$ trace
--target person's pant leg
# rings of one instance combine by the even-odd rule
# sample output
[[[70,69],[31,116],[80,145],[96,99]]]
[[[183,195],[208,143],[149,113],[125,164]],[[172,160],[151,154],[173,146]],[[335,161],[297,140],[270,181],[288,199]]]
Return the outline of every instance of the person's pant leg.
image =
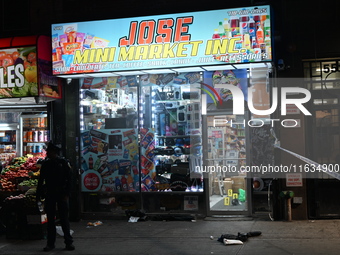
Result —
[[[56,208],[56,203],[55,199],[51,198],[46,198],[45,200],[45,204],[44,206],[47,217],[47,245],[49,246],[53,246],[55,245],[56,237],[56,228],[55,224]]]
[[[73,239],[70,233],[70,229],[69,216],[69,207],[68,200],[66,199],[60,199],[58,202],[58,211],[61,225],[64,235],[64,241],[66,245],[71,244],[73,243]]]

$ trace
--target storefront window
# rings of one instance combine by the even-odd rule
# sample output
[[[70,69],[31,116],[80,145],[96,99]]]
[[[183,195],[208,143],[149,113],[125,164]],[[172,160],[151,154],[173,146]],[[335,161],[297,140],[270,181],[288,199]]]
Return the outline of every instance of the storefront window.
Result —
[[[128,208],[127,204],[139,202],[137,195],[142,192],[145,197],[158,193],[172,192],[178,194],[204,192],[203,179],[207,171],[209,206],[210,212],[235,211],[247,213],[250,193],[247,183],[248,175],[241,170],[249,163],[249,156],[246,146],[247,138],[247,124],[249,118],[263,118],[267,116],[247,115],[233,115],[233,94],[227,89],[219,88],[215,85],[234,85],[243,93],[245,112],[248,98],[248,87],[253,87],[253,97],[257,107],[266,109],[269,105],[268,82],[266,77],[268,70],[250,70],[253,79],[249,79],[249,70],[245,69],[183,73],[147,74],[123,77],[87,78],[81,80],[80,96],[81,100],[80,113],[81,125],[81,167],[82,177],[81,187],[85,195],[84,206],[90,210],[95,208],[93,201],[111,211],[111,205],[122,203],[123,208]],[[228,167],[229,171],[215,172],[209,170]],[[206,123],[202,122],[203,107],[206,108]],[[202,143],[206,148],[207,154],[204,160],[202,153]],[[202,105],[202,94],[206,97],[206,105]]]
[[[82,192],[98,192],[109,193],[113,192],[182,191],[203,191],[202,177],[197,168],[201,165],[201,138],[200,73],[186,73],[184,74],[170,74],[99,78],[86,78],[81,81],[80,95],[81,99],[81,142],[82,156],[81,160],[82,182]]]
[[[83,193],[84,205],[84,211],[102,211],[119,212],[120,208],[136,208],[140,202],[137,196],[142,191],[144,195],[168,192],[174,192],[178,194],[184,194],[188,192],[203,192],[203,176],[199,169],[202,165],[201,130],[201,73],[174,74],[149,74],[140,76],[96,78],[87,78],[80,80],[80,120],[81,138],[80,142],[81,152],[81,189]],[[189,197],[197,202],[199,197]]]
[[[80,92],[81,102],[81,130],[93,130],[119,128],[137,128],[137,107],[138,101],[136,76],[128,77],[91,78],[83,78]]]
[[[82,191],[89,192],[102,192],[106,193],[115,192],[124,192],[139,191],[139,186],[138,159],[139,155],[138,142],[138,117],[137,113],[138,101],[138,95],[137,80],[136,76],[130,76],[128,77],[88,78],[81,81],[80,98],[81,96],[81,150]]]
[[[181,74],[170,73],[166,74],[156,74],[144,75],[140,77],[141,91],[142,126],[141,133],[142,138],[141,149],[142,154],[141,159],[142,191],[203,191],[202,177],[197,168],[201,166],[201,126],[200,83],[201,77],[200,73],[185,73]]]

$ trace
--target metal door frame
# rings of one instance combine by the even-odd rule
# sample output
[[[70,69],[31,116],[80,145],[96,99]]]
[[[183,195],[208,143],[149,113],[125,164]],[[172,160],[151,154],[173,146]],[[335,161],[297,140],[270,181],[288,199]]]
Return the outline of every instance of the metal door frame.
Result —
[[[216,211],[210,210],[210,201],[209,188],[210,190],[209,181],[209,173],[203,173],[204,181],[204,186],[206,202],[206,215],[209,216],[223,217],[234,216],[252,216],[252,200],[251,179],[249,173],[246,178],[246,195],[247,211]],[[203,166],[207,166],[208,144],[208,135],[207,116],[226,115],[233,115],[231,111],[227,109],[215,111],[209,111],[206,115],[202,115],[202,136],[203,162]],[[249,134],[249,127],[245,124],[246,153],[246,164],[249,165],[250,161],[250,148],[249,143],[250,139]],[[245,110],[245,116],[244,114],[245,123],[247,123],[249,119],[249,112]]]

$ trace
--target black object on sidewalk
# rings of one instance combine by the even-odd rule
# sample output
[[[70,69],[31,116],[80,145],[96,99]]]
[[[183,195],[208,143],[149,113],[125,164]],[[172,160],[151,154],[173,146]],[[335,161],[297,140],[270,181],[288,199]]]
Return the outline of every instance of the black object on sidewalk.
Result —
[[[263,233],[260,231],[251,231],[253,232],[243,233],[238,233],[237,235],[229,234],[222,234],[221,237],[216,240],[223,243],[223,239],[238,240],[242,241],[243,242],[248,241],[246,240],[250,237],[253,237],[261,235]]]

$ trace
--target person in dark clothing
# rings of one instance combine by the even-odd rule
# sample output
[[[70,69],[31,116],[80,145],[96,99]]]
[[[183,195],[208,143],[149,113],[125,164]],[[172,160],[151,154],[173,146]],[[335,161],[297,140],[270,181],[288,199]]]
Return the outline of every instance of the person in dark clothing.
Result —
[[[70,233],[69,213],[69,205],[68,203],[71,190],[71,168],[67,160],[59,156],[60,148],[50,142],[46,150],[47,156],[41,166],[37,189],[37,200],[39,201],[45,197],[44,208],[47,215],[47,246],[42,250],[49,251],[55,248],[56,234],[56,228],[55,219],[58,207],[59,218],[64,235],[65,250],[74,250],[73,239]]]

